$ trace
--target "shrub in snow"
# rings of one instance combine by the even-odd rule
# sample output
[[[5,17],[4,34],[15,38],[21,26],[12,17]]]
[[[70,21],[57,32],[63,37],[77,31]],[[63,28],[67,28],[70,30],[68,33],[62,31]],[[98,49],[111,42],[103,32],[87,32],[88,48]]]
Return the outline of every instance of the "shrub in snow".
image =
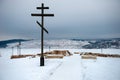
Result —
[[[24,58],[28,57],[35,58],[37,56],[33,54],[25,54],[23,55],[13,55],[12,54],[11,59]]]
[[[73,55],[67,50],[54,50],[52,51],[46,52],[43,54],[47,55],[50,54],[55,55],[59,55],[68,56]]]
[[[82,53],[79,55],[83,56],[83,55],[91,56],[104,57],[115,57],[120,58],[120,55],[118,54],[107,54],[97,53],[85,52],[86,53]],[[85,56],[85,57],[86,57],[87,56]]]
[[[82,55],[81,58],[84,59],[97,59],[97,56],[87,55]]]
[[[62,55],[46,55],[45,58],[48,59],[58,58],[61,59],[65,56]]]

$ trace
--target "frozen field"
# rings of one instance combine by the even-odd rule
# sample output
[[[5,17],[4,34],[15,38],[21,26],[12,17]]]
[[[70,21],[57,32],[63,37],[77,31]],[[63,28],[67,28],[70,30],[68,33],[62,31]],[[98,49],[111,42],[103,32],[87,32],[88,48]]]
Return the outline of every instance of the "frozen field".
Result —
[[[65,57],[62,59],[46,59],[45,61],[45,65],[44,67],[40,67],[39,64],[39,57],[34,58],[28,57],[29,58],[14,59],[10,59],[10,57],[12,54],[12,49],[0,49],[0,80],[120,80],[120,58],[105,58],[99,57],[95,60],[83,60],[79,54],[73,54],[73,56]],[[101,50],[99,49],[68,49],[71,53],[76,52],[96,52],[101,53]],[[40,52],[40,50],[38,49],[22,49],[21,52],[23,54],[35,54]],[[118,49],[104,49],[103,48],[102,53],[116,54],[120,54],[120,50]],[[17,54],[17,52],[15,48],[13,54]],[[45,51],[50,51],[47,49],[45,49]]]

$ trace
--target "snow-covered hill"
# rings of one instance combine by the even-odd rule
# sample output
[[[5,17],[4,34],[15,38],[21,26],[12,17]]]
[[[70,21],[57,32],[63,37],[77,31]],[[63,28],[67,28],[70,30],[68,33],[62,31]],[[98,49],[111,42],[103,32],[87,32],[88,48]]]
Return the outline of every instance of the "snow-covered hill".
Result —
[[[120,38],[115,38],[113,39],[65,39],[51,40],[44,40],[44,48],[47,49],[49,48],[54,49],[66,49],[64,48],[71,49],[82,49],[80,48],[89,49],[96,49],[107,48],[111,48],[120,49]],[[21,42],[21,46],[19,47],[24,48],[40,48],[41,46],[41,42],[40,40],[36,40],[32,39],[32,40],[19,41],[19,42],[7,43],[5,45],[1,45],[1,42],[0,45],[3,46],[7,46],[8,48],[17,46],[19,44],[20,41]]]
[[[58,49],[62,49],[60,48],[64,49],[67,48],[71,49],[75,48],[74,49],[78,48],[76,49],[80,49],[82,46],[90,44],[86,41],[77,41],[71,40],[63,39],[61,40],[44,40],[44,48],[48,49],[46,48]],[[31,41],[21,42],[21,48],[40,48],[41,46],[41,41],[39,40],[29,40]],[[19,43],[11,43],[13,44],[8,44],[8,48],[17,46]]]

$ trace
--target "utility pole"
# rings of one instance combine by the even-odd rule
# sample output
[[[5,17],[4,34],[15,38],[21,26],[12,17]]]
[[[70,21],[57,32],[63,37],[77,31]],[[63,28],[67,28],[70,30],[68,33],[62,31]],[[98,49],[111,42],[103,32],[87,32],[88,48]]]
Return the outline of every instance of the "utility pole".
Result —
[[[20,55],[21,55],[21,43],[20,40],[17,46],[17,54]]]
[[[44,30],[47,34],[48,32],[44,27],[44,17],[51,17],[55,15],[53,14],[44,14],[44,10],[47,9],[49,9],[49,7],[44,7],[44,3],[42,3],[41,7],[37,7],[35,8],[39,10],[40,9],[41,10],[41,14],[38,14],[34,13],[30,15],[32,16],[39,17],[40,15],[41,19],[41,25],[37,20],[36,22],[41,28],[41,53],[40,62],[40,66],[44,66],[44,55],[43,54],[44,50],[43,52],[44,48],[43,50],[44,44]]]
[[[12,47],[12,56],[14,53],[14,47]]]

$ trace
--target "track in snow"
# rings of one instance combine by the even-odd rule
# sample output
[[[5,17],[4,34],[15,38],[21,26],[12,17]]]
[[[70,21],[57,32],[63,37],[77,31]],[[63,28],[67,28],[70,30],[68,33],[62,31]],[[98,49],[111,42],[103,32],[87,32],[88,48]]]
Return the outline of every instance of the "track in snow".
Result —
[[[65,57],[63,63],[54,73],[50,78],[49,80],[83,80],[82,77],[83,76],[82,71],[81,61],[81,57],[79,55],[75,54],[74,55],[69,57]]]

